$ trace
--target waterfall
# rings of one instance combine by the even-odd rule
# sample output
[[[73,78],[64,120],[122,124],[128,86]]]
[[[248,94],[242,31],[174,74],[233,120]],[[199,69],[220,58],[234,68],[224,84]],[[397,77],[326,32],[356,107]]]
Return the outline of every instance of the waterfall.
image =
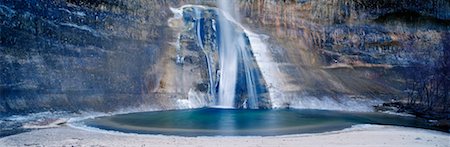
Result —
[[[247,99],[248,107],[248,108],[253,109],[257,109],[258,107],[258,102],[256,89],[256,85],[255,83],[257,79],[255,74],[254,73],[252,67],[253,69],[252,61],[253,57],[249,50],[251,49],[242,49],[241,47],[241,55],[244,65],[246,81],[247,89],[247,93],[248,101]],[[240,39],[238,40],[244,41],[243,37],[242,39]],[[240,42],[243,44],[246,42]]]
[[[236,33],[236,25],[240,26],[240,23],[238,22],[239,12],[233,8],[235,0],[218,0],[218,5],[223,14],[219,15],[220,33],[220,69],[221,71],[219,87],[219,106],[226,107],[234,107],[234,103],[236,92],[237,81],[240,66],[244,69],[246,88],[246,102],[249,108],[254,109],[258,108],[258,104],[256,86],[255,81],[256,83],[257,78],[254,72],[255,66],[253,61],[254,57],[251,51],[251,47],[247,47],[247,41],[245,33]],[[242,65],[237,65],[241,63]]]
[[[239,48],[239,43],[236,43],[234,38],[236,37],[231,23],[227,22],[223,15],[219,15],[219,22],[220,28],[219,26],[220,38],[219,46],[220,68],[220,79],[218,92],[219,96],[218,106],[225,107],[233,108],[234,104],[236,84],[238,71],[238,52],[237,48]],[[219,0],[218,3],[219,8],[226,12],[232,12],[233,9],[232,6],[228,0]]]
[[[212,69],[211,54],[212,54],[210,50],[205,49],[202,38],[201,24],[201,20],[202,16],[201,11],[196,9],[195,11],[196,17],[195,16],[196,22],[196,32],[198,44],[202,50],[205,55],[207,63],[209,80],[209,93],[212,98],[215,98],[215,94],[214,81]]]
[[[180,76],[175,77],[178,84],[185,81],[192,82],[192,87],[181,87],[185,85],[177,84],[173,91],[179,93],[185,91],[185,88],[189,88],[188,95],[188,99],[178,99],[177,102],[180,108],[196,108],[205,106],[209,106],[223,108],[248,108],[252,109],[263,108],[282,108],[286,107],[295,108],[300,108],[357,111],[371,110],[371,106],[383,102],[379,100],[364,101],[359,99],[348,101],[354,99],[343,95],[346,101],[336,100],[327,96],[320,97],[310,96],[307,92],[295,91],[302,88],[292,84],[289,73],[285,68],[295,67],[295,65],[288,62],[280,61],[276,61],[277,57],[273,56],[277,48],[272,48],[266,43],[270,36],[256,33],[239,22],[237,17],[239,13],[233,9],[234,1],[218,0],[218,8],[200,5],[184,5],[179,8],[170,8],[175,17],[169,19],[168,25],[174,28],[178,33],[176,45],[176,63],[181,67],[177,67],[177,72],[187,72],[192,75],[192,70],[183,69],[185,55],[189,56],[196,55],[204,59],[204,63],[195,63],[201,70],[196,70],[200,76],[195,79],[190,81]],[[192,49],[188,49],[188,45],[193,41],[198,44],[198,48]],[[317,72],[310,71],[314,73],[305,72],[305,76],[309,76]],[[355,107],[356,104],[360,105],[363,103],[367,105]],[[208,84],[208,88],[204,87]]]
[[[206,61],[207,75],[208,92],[210,100],[214,100],[216,107],[225,108],[245,108],[256,109],[262,106],[266,108],[271,106],[267,102],[267,96],[258,97],[268,92],[260,69],[254,51],[258,51],[253,48],[252,40],[257,37],[237,21],[238,12],[233,10],[234,1],[220,0],[218,2],[219,9],[197,5],[185,5],[177,9],[170,8],[175,15],[170,24],[175,24],[176,20],[182,19],[186,26],[184,31],[182,28],[177,41],[177,63],[183,64],[184,57],[181,51],[181,41],[183,32],[195,40],[201,50],[201,56],[204,56]],[[215,10],[213,13],[218,15],[211,17],[211,12],[205,10]],[[197,91],[191,91],[192,95],[199,95]],[[195,51],[189,50],[187,54],[195,54]]]

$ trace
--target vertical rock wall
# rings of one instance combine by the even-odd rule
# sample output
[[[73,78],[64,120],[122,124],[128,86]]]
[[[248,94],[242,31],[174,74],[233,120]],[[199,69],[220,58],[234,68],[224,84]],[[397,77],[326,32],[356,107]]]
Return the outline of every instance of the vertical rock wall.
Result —
[[[176,43],[179,30],[169,27],[168,19],[174,16],[169,7],[179,7],[185,4],[200,4],[208,6],[215,6],[215,1],[173,0],[55,0],[2,0],[0,6],[0,113],[19,113],[52,110],[81,110],[112,111],[122,108],[139,108],[143,110],[151,108],[170,109],[179,107],[189,95],[194,96],[199,94],[188,90],[193,89],[205,93],[208,75],[195,68],[206,68],[204,58],[200,56],[186,56],[183,62],[194,66],[177,71]],[[448,46],[445,37],[449,33],[450,3],[445,0],[288,0],[283,1],[267,0],[241,0],[237,5],[241,11],[241,19],[243,23],[257,33],[266,34],[265,40],[277,65],[274,70],[279,71],[285,96],[281,97],[287,107],[296,103],[319,103],[323,100],[339,103],[347,103],[342,97],[359,100],[371,100],[381,98],[403,98],[406,84],[408,68],[418,65],[432,65],[437,60],[441,59]],[[183,39],[182,47],[190,51],[198,51],[200,47],[188,37]],[[184,70],[193,73],[185,75],[188,85],[180,85],[174,75]],[[349,101],[348,107],[358,107],[359,101]],[[305,101],[306,98],[318,101]]]

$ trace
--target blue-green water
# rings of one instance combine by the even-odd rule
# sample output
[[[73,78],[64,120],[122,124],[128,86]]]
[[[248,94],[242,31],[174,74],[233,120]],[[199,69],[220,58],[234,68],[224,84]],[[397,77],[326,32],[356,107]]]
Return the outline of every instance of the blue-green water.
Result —
[[[316,110],[295,110],[291,109],[279,110],[244,110],[204,108],[198,109],[169,111],[147,112],[135,113],[102,117],[86,120],[85,125],[106,130],[111,130],[129,133],[150,134],[176,135],[185,136],[262,136],[281,135],[311,133],[316,133],[339,130],[350,127],[357,124],[372,124],[393,125],[433,129],[439,130],[428,125],[425,120],[421,120],[413,117],[406,117],[377,113],[362,113],[334,111]]]

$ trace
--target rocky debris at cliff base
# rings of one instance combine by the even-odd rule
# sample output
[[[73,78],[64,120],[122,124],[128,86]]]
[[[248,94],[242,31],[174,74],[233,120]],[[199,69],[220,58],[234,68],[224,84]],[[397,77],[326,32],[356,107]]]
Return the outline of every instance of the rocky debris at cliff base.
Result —
[[[46,112],[34,113],[23,115],[18,115],[6,116],[0,117],[0,137],[3,137],[21,133],[39,129],[59,127],[63,125],[71,118],[80,114],[69,112],[65,112],[59,111],[61,112]]]
[[[29,122],[24,124],[22,127],[26,129],[41,129],[48,128],[59,127],[67,123],[68,119],[66,118],[43,118],[45,119],[40,119],[35,121]]]
[[[32,129],[27,129],[21,128],[21,124],[16,123],[11,121],[1,121],[0,124],[0,138],[7,136],[8,136],[21,133],[30,131]]]
[[[378,105],[374,106],[374,110],[377,112],[406,116],[414,116],[419,118],[426,119],[430,126],[436,126],[445,130],[449,130],[447,131],[450,132],[450,112],[440,111],[436,111],[424,109],[421,109],[421,106],[416,106],[410,105],[406,103],[398,101],[390,101],[392,102],[388,102]]]

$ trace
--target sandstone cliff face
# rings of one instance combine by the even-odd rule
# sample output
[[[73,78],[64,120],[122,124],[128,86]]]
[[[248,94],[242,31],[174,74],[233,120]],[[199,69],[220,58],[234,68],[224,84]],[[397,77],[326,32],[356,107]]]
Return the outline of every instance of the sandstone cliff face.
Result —
[[[430,65],[437,60],[442,59],[447,41],[444,36],[449,33],[449,20],[450,2],[438,0],[432,1],[394,1],[348,0],[314,0],[292,1],[274,1],[268,0],[251,3],[242,2],[238,4],[241,8],[242,20],[254,28],[258,28],[269,35],[274,55],[278,55],[282,64],[278,68],[288,74],[290,86],[286,86],[287,91],[309,93],[322,93],[358,95],[367,97],[380,97],[399,98],[405,89],[405,69],[421,65]],[[289,57],[283,61],[282,57]]]
[[[156,2],[147,4],[155,9],[137,7],[130,4],[113,1],[51,1],[8,0],[0,2],[0,20],[2,24],[0,30],[0,65],[1,74],[0,95],[0,112],[24,112],[56,109],[63,110],[70,110],[89,109],[107,111],[126,106],[135,106],[144,103],[151,105],[149,98],[143,94],[153,86],[158,77],[156,64],[164,54],[163,50],[167,45],[171,31],[166,28],[166,18],[171,15],[164,5]]]
[[[168,21],[173,15],[169,8],[189,4],[215,5],[215,1],[173,0],[159,0],[155,1],[141,0],[57,0],[53,1],[39,0],[6,0],[0,2],[0,112],[9,112],[14,113],[50,110],[83,110],[112,111],[122,108],[139,107],[143,109],[156,108],[166,109],[177,108],[177,100],[187,98],[190,93],[188,89],[179,94],[176,89],[183,85],[176,85],[175,72],[194,72],[193,76],[185,75],[197,81],[190,81],[197,91],[204,92],[205,73],[198,71],[176,71],[176,52],[177,30],[168,26]],[[377,98],[382,97],[396,98],[405,90],[404,69],[419,64],[425,65],[439,59],[445,50],[449,35],[450,3],[445,0],[422,1],[418,0],[310,0],[285,1],[265,0],[253,1],[241,0],[236,4],[240,11],[242,22],[259,33],[268,35],[271,52],[279,64],[276,69],[283,73],[284,91],[294,97],[305,94],[317,96],[324,95],[335,97],[342,95],[353,95],[357,97]],[[203,68],[202,57],[192,56],[196,58],[184,58],[185,61]],[[187,39],[184,43],[185,47],[194,50],[199,48]]]
[[[438,0],[432,1],[382,1],[360,0],[344,0],[336,1],[306,0],[300,2],[288,1],[284,2],[268,1],[258,1],[256,5],[251,5],[244,3],[240,3],[243,8],[243,19],[249,23],[269,29],[269,33],[273,34],[277,38],[283,38],[295,40],[305,40],[305,44],[310,48],[324,50],[329,54],[337,53],[345,55],[356,54],[366,62],[370,63],[406,65],[415,62],[427,61],[426,60],[415,58],[407,53],[420,52],[430,48],[436,48],[432,51],[442,51],[442,34],[448,32],[449,28],[449,16],[450,2]],[[347,57],[341,60],[351,60],[351,57]],[[335,61],[323,61],[327,64]]]

